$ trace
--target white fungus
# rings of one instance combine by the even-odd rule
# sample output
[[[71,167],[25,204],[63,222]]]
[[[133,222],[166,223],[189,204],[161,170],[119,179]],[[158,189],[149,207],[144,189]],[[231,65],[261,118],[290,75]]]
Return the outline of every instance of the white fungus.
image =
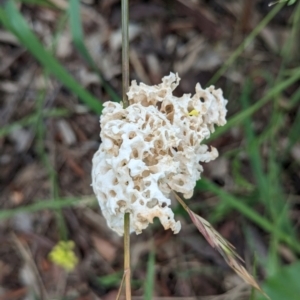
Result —
[[[130,213],[130,230],[140,234],[157,216],[165,229],[172,229],[174,233],[179,233],[181,226],[180,222],[174,220],[174,214],[170,207],[170,196],[171,190],[182,193],[186,199],[192,196],[195,185],[203,170],[201,163],[213,160],[218,156],[217,150],[202,143],[214,130],[214,125],[225,125],[226,107],[227,101],[223,97],[222,91],[211,86],[205,90],[197,83],[195,95],[185,94],[179,98],[173,95],[174,89],[178,86],[180,79],[177,74],[171,74],[163,78],[160,85],[150,86],[133,81],[127,93],[130,105],[124,109],[121,104],[113,102],[105,102],[101,119],[101,143],[99,149],[93,157],[92,180],[92,186],[109,227],[120,235],[124,234],[124,213]]]

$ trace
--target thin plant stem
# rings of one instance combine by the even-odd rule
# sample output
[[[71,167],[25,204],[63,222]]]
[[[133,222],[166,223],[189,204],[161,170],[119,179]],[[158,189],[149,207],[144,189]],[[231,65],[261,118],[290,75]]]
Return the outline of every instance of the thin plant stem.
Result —
[[[280,10],[285,4],[284,3],[280,3],[275,6],[265,17],[253,30],[247,37],[237,48],[232,54],[225,62],[223,65],[209,81],[206,86],[208,86],[216,82],[225,72],[228,68],[237,58],[249,45],[261,31],[273,18]]]
[[[123,107],[125,108],[129,106],[128,97],[127,99],[127,94],[129,87],[129,34],[128,25],[129,21],[129,17],[128,0],[122,0],[122,9],[121,7],[122,13],[122,93]]]
[[[178,196],[176,192],[172,191],[176,199],[182,206],[187,212],[190,211],[190,210],[183,200]]]
[[[125,284],[126,300],[131,300],[131,282],[130,284],[131,278],[130,259],[130,215],[129,213],[125,213],[124,220],[124,268],[125,280]]]
[[[126,273],[124,271],[121,283],[119,289],[116,299],[117,300],[119,300],[121,295],[123,285],[125,277],[126,277]]]
[[[127,93],[129,89],[129,31],[128,27],[129,19],[129,15],[128,0],[121,0],[122,30],[122,93],[123,107],[125,108],[129,106],[129,102],[128,100]],[[124,221],[124,264],[125,286],[126,300],[131,300],[131,283],[130,254],[130,214],[125,212]]]

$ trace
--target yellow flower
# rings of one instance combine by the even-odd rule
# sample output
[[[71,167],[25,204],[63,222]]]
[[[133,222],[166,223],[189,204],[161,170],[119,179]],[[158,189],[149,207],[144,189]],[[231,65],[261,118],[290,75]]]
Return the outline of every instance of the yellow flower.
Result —
[[[78,262],[78,259],[75,254],[73,250],[75,246],[74,242],[72,241],[60,241],[51,251],[49,254],[49,259],[55,264],[63,268],[68,272],[73,270],[76,266]]]

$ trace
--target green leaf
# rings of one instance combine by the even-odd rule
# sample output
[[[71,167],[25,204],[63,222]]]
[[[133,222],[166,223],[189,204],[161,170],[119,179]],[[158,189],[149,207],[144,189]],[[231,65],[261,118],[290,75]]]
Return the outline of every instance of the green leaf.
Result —
[[[299,261],[293,264],[282,268],[274,275],[268,278],[263,285],[263,288],[267,295],[273,300],[299,300],[300,296],[300,286],[299,281],[300,267],[300,263]],[[266,299],[259,295],[255,299],[260,300]]]

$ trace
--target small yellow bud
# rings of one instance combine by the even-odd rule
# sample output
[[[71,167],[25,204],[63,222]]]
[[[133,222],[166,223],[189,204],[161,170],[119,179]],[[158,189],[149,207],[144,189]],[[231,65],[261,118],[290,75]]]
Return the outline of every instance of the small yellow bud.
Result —
[[[199,112],[198,111],[194,109],[194,110],[191,111],[187,114],[190,116],[198,116],[199,114]]]
[[[49,259],[55,264],[63,268],[68,272],[73,270],[76,266],[78,262],[78,259],[75,254],[73,250],[75,246],[74,242],[72,241],[60,241],[51,251],[49,254]]]

